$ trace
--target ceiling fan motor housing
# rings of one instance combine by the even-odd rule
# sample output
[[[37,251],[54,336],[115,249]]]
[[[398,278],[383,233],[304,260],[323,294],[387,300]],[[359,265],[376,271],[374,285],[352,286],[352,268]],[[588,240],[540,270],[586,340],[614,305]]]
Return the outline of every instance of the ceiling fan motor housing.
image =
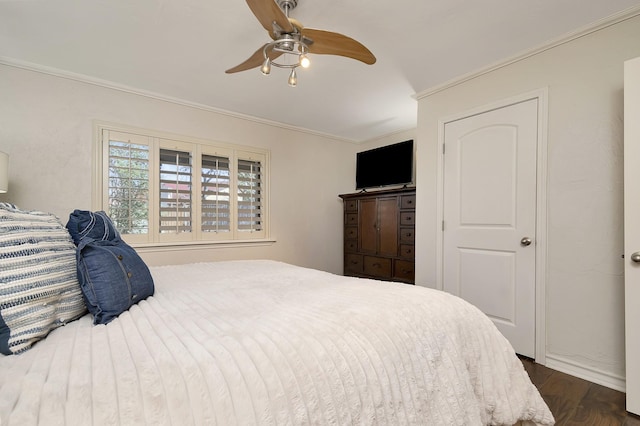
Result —
[[[295,43],[299,41],[294,37],[288,34],[284,34],[277,40],[275,42],[276,47],[282,50],[289,51],[293,51],[295,44]]]

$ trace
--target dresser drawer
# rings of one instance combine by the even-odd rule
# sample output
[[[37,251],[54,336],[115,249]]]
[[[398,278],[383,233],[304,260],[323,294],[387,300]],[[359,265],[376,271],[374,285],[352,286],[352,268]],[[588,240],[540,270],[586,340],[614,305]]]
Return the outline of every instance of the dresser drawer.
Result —
[[[385,258],[369,256],[363,256],[363,270],[364,274],[376,277],[383,278],[391,278],[392,274],[392,260],[389,258]]]
[[[357,227],[353,226],[346,226],[344,230],[344,238],[347,239],[357,239],[358,234],[358,230]]]
[[[357,252],[357,240],[353,239],[349,239],[351,240],[345,240],[344,243],[344,248],[345,252]]]
[[[415,209],[416,196],[414,195],[405,195],[401,197],[401,208],[404,209]]]
[[[401,260],[394,260],[394,271],[393,278],[399,280],[413,283],[415,280],[415,266],[414,262],[412,262]]]
[[[413,244],[415,241],[415,232],[414,228],[401,228],[400,231],[400,239],[401,243],[409,243]]]
[[[347,213],[345,216],[345,225],[348,226],[357,226],[358,221],[358,217],[357,213]]]
[[[350,212],[356,212],[357,210],[357,200],[348,200],[344,202],[345,207],[345,211]]]
[[[415,225],[415,212],[401,212],[400,215],[400,224],[403,225]]]
[[[361,274],[363,271],[363,256],[355,254],[345,254],[344,265],[345,274],[351,273],[356,274]]]
[[[399,252],[400,257],[402,257],[413,260],[415,256],[414,253],[414,245],[412,244],[401,244],[400,247],[400,254]]]

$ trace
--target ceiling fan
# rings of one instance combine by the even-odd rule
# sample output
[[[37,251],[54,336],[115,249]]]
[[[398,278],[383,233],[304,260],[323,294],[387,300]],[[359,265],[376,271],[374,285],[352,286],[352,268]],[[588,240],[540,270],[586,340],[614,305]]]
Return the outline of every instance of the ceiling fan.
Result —
[[[247,70],[260,66],[262,74],[269,75],[272,66],[291,69],[289,77],[289,85],[295,87],[297,83],[296,68],[300,66],[304,68],[308,67],[310,63],[307,53],[336,55],[355,59],[370,65],[376,62],[375,56],[363,45],[354,39],[338,33],[315,29],[306,28],[298,21],[289,17],[289,11],[296,7],[298,0],[246,0],[249,7],[263,27],[268,31],[272,41],[261,46],[254,54],[241,64],[225,71],[229,74]]]

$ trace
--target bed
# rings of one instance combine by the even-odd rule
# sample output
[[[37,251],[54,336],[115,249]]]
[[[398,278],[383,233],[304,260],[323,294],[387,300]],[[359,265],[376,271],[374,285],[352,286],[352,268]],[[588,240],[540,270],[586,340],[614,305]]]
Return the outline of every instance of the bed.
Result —
[[[90,313],[55,330],[24,353],[0,357],[0,425],[144,425],[471,425],[552,424],[555,420],[509,344],[484,314],[463,300],[440,291],[410,285],[341,276],[270,260],[253,260],[150,267],[156,294],[138,303],[106,325],[93,325]]]

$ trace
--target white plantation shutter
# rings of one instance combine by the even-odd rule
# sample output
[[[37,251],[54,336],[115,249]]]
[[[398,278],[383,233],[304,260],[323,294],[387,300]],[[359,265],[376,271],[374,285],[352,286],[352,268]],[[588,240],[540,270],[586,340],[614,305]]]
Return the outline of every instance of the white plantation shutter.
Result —
[[[238,159],[237,182],[237,229],[240,231],[258,231],[262,230],[262,193],[263,189],[262,178],[262,166],[260,161]]]
[[[201,182],[202,186],[201,195],[202,199],[201,206],[201,228],[202,232],[230,232],[231,228],[231,205],[230,190],[231,184],[230,165],[230,161],[228,157],[203,154],[201,166]]]
[[[160,149],[159,162],[160,169],[159,202],[159,216],[160,224],[159,233],[171,233],[175,234],[192,232],[192,172],[191,153],[167,149]]]
[[[243,244],[249,240],[257,242],[268,239],[268,200],[266,196],[270,158],[268,150],[207,141],[147,130],[107,124],[98,124],[93,168],[95,176],[92,209],[106,211],[125,240],[130,244],[148,246],[230,243],[235,241]]]
[[[108,131],[105,135],[108,142],[107,199],[108,207],[104,208],[121,234],[149,234],[149,146],[144,144],[131,143],[131,136],[135,139],[136,135],[125,135],[112,132],[110,136]]]

